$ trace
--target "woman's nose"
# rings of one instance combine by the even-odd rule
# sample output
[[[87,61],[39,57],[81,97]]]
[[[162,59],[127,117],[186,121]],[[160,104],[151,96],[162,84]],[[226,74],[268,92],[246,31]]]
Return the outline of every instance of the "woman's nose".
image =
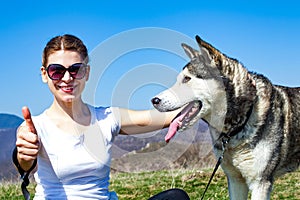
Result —
[[[67,82],[74,80],[73,79],[73,78],[69,72],[70,71],[65,70],[67,71],[65,72],[63,78],[60,80]]]

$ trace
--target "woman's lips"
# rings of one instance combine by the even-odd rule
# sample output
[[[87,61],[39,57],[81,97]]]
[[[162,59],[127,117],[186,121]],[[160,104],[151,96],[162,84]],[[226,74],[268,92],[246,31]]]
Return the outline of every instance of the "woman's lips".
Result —
[[[59,89],[66,93],[73,93],[73,92],[75,88],[75,86],[71,85],[73,86],[58,86]]]

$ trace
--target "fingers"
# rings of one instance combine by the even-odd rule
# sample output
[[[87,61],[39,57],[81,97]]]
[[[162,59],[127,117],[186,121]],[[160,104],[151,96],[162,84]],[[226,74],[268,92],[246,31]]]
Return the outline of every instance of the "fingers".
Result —
[[[29,132],[27,128],[28,127],[22,126],[20,127],[19,127],[17,135],[17,146],[20,145],[25,145],[30,143],[30,144],[34,145],[38,145],[39,139],[37,135],[37,134]],[[31,147],[30,145],[29,149]]]
[[[22,160],[27,161],[31,161],[36,159],[38,155],[38,149],[27,148],[21,147],[17,147],[18,155],[18,157]]]
[[[18,131],[16,143],[19,159],[26,161],[31,161],[36,159],[38,155],[39,149],[39,140],[37,135],[33,133],[26,131],[28,129],[25,127],[20,127]]]
[[[22,110],[23,117],[26,123],[26,127],[27,126],[29,131],[35,134],[37,134],[34,124],[32,120],[30,111],[28,107],[23,107]]]

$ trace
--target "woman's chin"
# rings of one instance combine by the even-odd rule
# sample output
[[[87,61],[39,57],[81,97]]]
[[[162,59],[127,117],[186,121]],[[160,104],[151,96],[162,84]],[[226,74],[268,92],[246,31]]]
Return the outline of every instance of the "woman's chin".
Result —
[[[74,95],[65,95],[61,97],[60,100],[65,103],[73,103],[76,98]]]

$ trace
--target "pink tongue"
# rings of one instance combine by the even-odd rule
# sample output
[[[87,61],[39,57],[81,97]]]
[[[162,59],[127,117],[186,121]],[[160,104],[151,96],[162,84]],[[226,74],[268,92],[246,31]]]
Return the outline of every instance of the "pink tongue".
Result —
[[[178,117],[172,121],[169,127],[167,135],[165,137],[165,141],[168,143],[172,137],[174,137],[176,133],[179,126],[180,120],[181,122],[180,117]]]
[[[182,122],[183,119],[188,113],[192,108],[193,107],[193,103],[191,103],[187,105],[181,112],[171,123],[169,127],[169,129],[167,135],[165,137],[165,141],[168,143],[172,137],[174,137],[179,127]]]

